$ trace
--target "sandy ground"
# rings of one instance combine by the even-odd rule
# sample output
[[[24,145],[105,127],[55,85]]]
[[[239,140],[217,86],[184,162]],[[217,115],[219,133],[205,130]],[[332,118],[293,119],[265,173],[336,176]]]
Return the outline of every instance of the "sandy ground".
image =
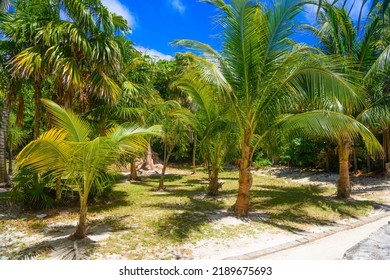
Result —
[[[263,256],[255,259],[278,260],[341,260],[347,250],[368,237],[374,232],[375,232],[385,225],[387,225],[390,220],[390,215],[374,222],[365,224],[365,225],[352,229],[341,231],[326,237],[316,240],[312,242],[275,253]]]
[[[297,233],[275,229],[256,233],[251,236],[237,236],[231,239],[206,239],[195,244],[186,244],[177,251],[177,259],[210,259],[215,260],[233,258],[246,254],[267,249],[303,238],[307,235],[320,234],[330,230],[337,226],[314,226],[305,232]],[[317,240],[303,246],[262,257],[264,259],[340,259],[346,250],[368,236],[372,232],[387,223],[390,218],[388,217],[352,230],[344,231],[328,237]],[[49,258],[55,259],[60,255],[75,259],[77,253],[82,254],[82,250],[78,250],[71,241],[64,243],[64,239],[74,230],[75,224],[57,224],[53,227],[45,230],[51,234],[35,234],[26,236],[21,232],[15,232],[11,228],[5,232],[0,232],[0,259],[7,259],[1,254],[2,250],[15,244],[29,244],[39,239],[38,249],[46,246],[55,252],[49,254]],[[268,170],[255,172],[257,176],[271,176],[282,178],[288,182],[294,182],[319,186],[332,185],[337,181],[337,174],[330,174],[315,172],[311,172],[282,168],[274,168]],[[390,211],[390,185],[387,177],[371,178],[363,176],[351,177],[353,191],[357,193],[366,194],[370,193],[379,195],[382,200],[386,201]],[[232,216],[227,211],[221,211],[210,218],[210,222],[214,223],[214,227],[249,225],[252,221],[269,219],[265,213],[251,213],[248,219],[243,220]],[[110,235],[110,229],[101,229],[102,225],[97,224],[96,228],[91,229],[92,233],[85,242],[91,242],[97,244],[104,242]],[[121,259],[121,255],[111,256],[94,256],[99,259]],[[340,225],[353,223],[358,220],[347,219],[339,222]],[[371,216],[383,214],[386,209],[379,209],[371,213]],[[0,212],[0,219],[4,216]]]
[[[294,241],[305,237],[305,234],[298,234],[286,231],[278,231],[276,230],[272,232],[268,231],[257,234],[252,237],[239,237],[228,241],[218,240],[210,240],[204,241],[190,247],[192,252],[191,258],[196,259],[233,259],[236,257],[239,259],[241,255],[251,253]],[[266,256],[263,259],[277,259],[341,259],[345,252],[347,250],[354,245],[382,226],[386,224],[390,217],[386,217],[374,223],[370,223],[365,226],[350,230],[340,232],[340,234],[330,236],[311,245],[304,245],[289,252]],[[285,179],[287,184],[289,182],[301,183],[302,185],[333,186],[338,179],[338,174],[327,173],[315,171],[302,171],[298,169],[280,168],[274,168],[266,170],[260,170],[255,173],[259,176],[272,176]],[[355,193],[361,193],[380,192],[381,199],[387,201],[390,209],[390,183],[388,178],[367,176],[351,176],[351,182],[352,188]],[[337,226],[314,226],[305,233],[308,235],[321,234],[337,227]],[[223,219],[219,219],[219,223],[236,224],[244,223],[242,220],[230,216]],[[357,222],[355,219],[346,219],[339,222],[340,226]],[[378,209],[370,214],[371,217],[382,214],[388,209]]]

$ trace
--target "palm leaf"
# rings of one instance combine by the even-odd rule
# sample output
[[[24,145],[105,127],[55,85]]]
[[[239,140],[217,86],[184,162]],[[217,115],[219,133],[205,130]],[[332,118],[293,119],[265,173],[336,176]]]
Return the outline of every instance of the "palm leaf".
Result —
[[[288,115],[280,119],[271,130],[269,133],[272,133],[272,129],[276,129],[285,134],[294,137],[301,137],[303,136],[315,138],[321,137],[336,141],[347,138],[357,142],[361,138],[363,139],[368,150],[372,155],[381,156],[383,155],[383,150],[380,144],[373,134],[364,125],[352,118],[340,113],[329,111],[326,112],[322,111],[313,111],[294,115]]]
[[[67,138],[70,141],[79,142],[83,142],[88,141],[91,130],[90,126],[86,122],[82,120],[70,110],[66,110],[61,107],[55,103],[47,99],[42,99],[42,103],[46,106],[51,116],[51,119],[53,123],[57,128],[65,130],[68,133]]]

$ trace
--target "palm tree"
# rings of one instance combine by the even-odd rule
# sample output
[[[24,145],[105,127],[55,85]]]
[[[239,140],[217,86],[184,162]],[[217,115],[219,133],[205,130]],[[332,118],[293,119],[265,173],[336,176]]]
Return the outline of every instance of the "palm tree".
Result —
[[[327,100],[337,101],[341,104],[357,102],[361,99],[354,85],[331,67],[333,65],[321,54],[309,47],[296,44],[289,38],[295,27],[293,19],[300,11],[306,1],[276,1],[271,5],[262,4],[258,1],[242,0],[234,0],[229,4],[220,0],[207,0],[202,2],[210,3],[218,8],[220,12],[218,22],[223,28],[222,38],[223,42],[223,47],[221,55],[206,45],[198,42],[186,40],[176,41],[179,45],[193,49],[204,54],[210,60],[208,65],[202,64],[198,66],[204,81],[213,83],[224,90],[234,111],[234,120],[239,128],[239,147],[240,151],[239,170],[239,190],[234,209],[237,216],[248,216],[249,206],[249,191],[252,185],[252,176],[250,170],[253,155],[257,148],[261,144],[262,136],[282,112],[286,112],[294,103],[297,96],[302,96],[305,92],[303,82],[310,86],[310,92],[323,96],[327,96]]]
[[[232,111],[223,94],[215,87],[212,84],[204,83],[198,75],[196,69],[188,68],[185,73],[174,85],[190,96],[192,100],[194,109],[193,113],[187,110],[181,112],[181,116],[195,131],[200,143],[200,152],[204,160],[208,164],[209,177],[208,194],[212,196],[217,196],[221,187],[219,180],[219,174],[221,166],[229,152],[235,149],[237,142],[235,130],[236,126],[231,120]]]
[[[362,36],[358,36],[358,27],[354,26],[353,21],[344,6],[339,7],[328,3],[324,3],[319,16],[320,28],[309,26],[305,27],[312,32],[320,39],[321,47],[325,54],[334,57],[342,62],[344,66],[342,72],[353,74],[357,83],[364,84],[370,94],[366,100],[366,105],[373,110],[365,111],[364,116],[365,123],[373,124],[373,119],[374,107],[381,104],[383,114],[389,107],[384,99],[378,100],[377,94],[373,93],[372,89],[377,87],[379,80],[378,76],[383,77],[378,71],[378,65],[388,65],[389,60],[386,51],[386,46],[382,50],[378,49],[378,32],[380,31],[379,24],[382,20],[380,19],[379,15],[371,17],[371,22],[366,28]],[[350,149],[353,143],[350,138],[343,137],[344,141],[338,140],[338,145],[340,168],[340,175],[338,196],[346,198],[350,197],[350,186],[347,161],[349,157]],[[345,107],[343,111],[350,116],[356,116],[361,113],[362,107],[358,108]],[[380,122],[383,126],[385,132],[386,113],[384,113]],[[369,77],[375,75],[374,82]],[[371,121],[369,121],[369,115],[371,115]],[[354,152],[356,159],[356,148]]]
[[[10,0],[0,0],[0,11],[6,10],[10,4]]]
[[[11,57],[16,54],[23,44],[22,37],[19,41],[7,39],[8,40],[0,40],[0,91],[3,92],[4,99],[3,100],[3,105],[1,115],[0,140],[0,186],[6,185],[7,186],[12,186],[12,184],[7,173],[6,160],[7,135],[8,133],[9,118],[12,106],[13,99],[18,95],[21,88],[21,82],[18,77],[12,76],[11,71],[9,71],[8,63]],[[9,16],[6,14],[0,13],[0,30],[6,34],[10,27],[1,20]]]
[[[339,177],[337,185],[337,197],[342,199],[351,197],[351,188],[349,174],[349,143],[363,139],[367,149],[371,155],[378,156],[383,156],[383,150],[379,142],[369,129],[355,119],[340,112],[326,111],[318,111],[315,110],[298,114],[286,115],[280,118],[269,132],[268,139],[279,139],[281,133],[285,137],[294,137],[304,135],[313,138],[324,138],[338,143],[339,165]]]
[[[390,91],[390,74],[389,70],[390,54],[390,8],[383,10],[383,7],[379,7],[377,11],[371,16],[372,20],[377,26],[373,41],[377,54],[377,58],[368,71],[364,79],[364,82],[369,93],[369,97],[367,107],[359,116],[362,122],[373,128],[379,127],[382,131],[383,137],[383,146],[385,151],[384,156],[384,168],[389,171],[390,159],[390,101],[389,97]],[[381,18],[383,14],[383,21]]]
[[[84,112],[93,99],[103,99],[107,102],[116,102],[121,92],[120,82],[122,78],[120,74],[122,63],[122,45],[124,41],[121,36],[126,34],[130,30],[125,19],[109,12],[107,8],[101,4],[100,0],[79,0],[75,1],[63,0],[54,1],[44,0],[17,1],[13,22],[15,27],[12,36],[17,37],[24,32],[32,30],[32,34],[27,34],[26,38],[31,38],[31,45],[13,58],[12,62],[13,70],[27,78],[33,77],[36,91],[35,100],[39,100],[44,72],[54,77],[57,84],[57,91],[53,98],[68,108],[72,107],[72,101],[77,93]],[[37,102],[37,114],[39,107]]]
[[[79,221],[75,233],[70,237],[74,239],[81,239],[85,237],[87,233],[86,222],[88,197],[92,187],[102,185],[109,179],[106,174],[107,168],[117,160],[120,154],[132,154],[146,148],[147,142],[142,136],[156,133],[157,130],[128,126],[124,125],[111,130],[104,136],[93,138],[92,131],[88,124],[69,110],[64,109],[53,102],[48,100],[41,101],[46,105],[48,112],[52,115],[53,128],[43,134],[36,140],[31,142],[21,151],[17,157],[17,164],[21,167],[25,167],[37,172],[42,173],[50,171],[56,177],[66,177],[72,180],[79,193],[80,203],[80,212]]]

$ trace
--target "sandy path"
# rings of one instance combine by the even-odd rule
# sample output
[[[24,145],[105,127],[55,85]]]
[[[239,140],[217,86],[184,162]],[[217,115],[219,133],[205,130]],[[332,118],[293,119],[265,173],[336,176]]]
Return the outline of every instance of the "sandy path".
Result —
[[[366,238],[372,233],[376,231],[390,221],[390,217],[388,216],[375,221],[352,229],[345,230],[323,238],[316,240],[312,242],[271,254],[260,257],[255,259],[278,260],[337,260],[341,259],[346,251],[359,242]]]

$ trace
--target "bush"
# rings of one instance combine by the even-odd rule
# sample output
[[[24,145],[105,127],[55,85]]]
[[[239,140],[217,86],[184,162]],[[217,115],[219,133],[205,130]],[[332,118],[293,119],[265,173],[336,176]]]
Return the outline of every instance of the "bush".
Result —
[[[10,199],[12,203],[21,203],[23,208],[32,210],[47,209],[53,207],[55,202],[55,192],[50,188],[53,184],[53,180],[49,174],[47,174],[40,176],[27,168],[21,168],[15,176],[13,180],[14,186],[10,193]]]
[[[260,152],[256,154],[254,163],[254,167],[257,169],[263,168],[267,168],[272,166],[272,163],[270,159],[264,157],[264,153],[262,152]]]

